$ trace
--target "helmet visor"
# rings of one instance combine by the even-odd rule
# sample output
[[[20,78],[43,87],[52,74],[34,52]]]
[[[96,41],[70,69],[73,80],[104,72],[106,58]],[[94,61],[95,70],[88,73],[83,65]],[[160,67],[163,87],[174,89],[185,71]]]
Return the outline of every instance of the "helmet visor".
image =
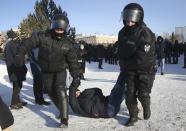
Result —
[[[68,26],[68,23],[66,21],[62,20],[56,20],[52,22],[51,25],[51,29],[53,29],[57,28],[62,29],[66,31]]]
[[[139,22],[142,16],[142,12],[139,10],[125,9],[122,13],[123,20],[131,21],[135,22]]]

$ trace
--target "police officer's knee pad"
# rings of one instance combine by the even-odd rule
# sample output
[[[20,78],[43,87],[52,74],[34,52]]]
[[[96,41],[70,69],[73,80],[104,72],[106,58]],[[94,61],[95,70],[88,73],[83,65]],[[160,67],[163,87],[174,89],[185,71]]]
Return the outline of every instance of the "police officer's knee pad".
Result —
[[[60,89],[59,93],[60,95],[63,99],[68,97],[67,96],[66,90],[67,89],[64,88]]]

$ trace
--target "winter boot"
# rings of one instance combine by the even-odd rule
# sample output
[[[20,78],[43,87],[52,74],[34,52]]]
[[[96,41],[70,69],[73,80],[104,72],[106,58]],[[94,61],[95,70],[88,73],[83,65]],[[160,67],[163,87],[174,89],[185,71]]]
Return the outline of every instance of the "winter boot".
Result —
[[[141,102],[143,109],[143,115],[145,120],[148,120],[149,119],[151,115],[150,104],[150,99],[148,99],[144,100],[143,102]]]
[[[128,103],[128,107],[127,105],[129,112],[130,118],[129,119],[126,123],[125,126],[134,126],[134,125],[138,120],[138,110],[137,105],[129,105]]]
[[[17,109],[22,109],[23,108],[22,105],[18,104],[14,104],[16,105],[10,105],[10,108],[14,110],[14,109],[19,110]]]
[[[145,120],[148,120],[150,118],[151,114],[150,105],[145,105],[147,106],[143,107],[143,115]]]
[[[61,122],[59,126],[61,127],[59,128],[68,128],[68,119],[64,118],[60,120],[62,121]]]
[[[136,117],[130,117],[126,124],[124,125],[127,126],[134,126],[134,125],[138,120],[138,118]]]
[[[68,126],[68,101],[66,91],[66,89],[63,89],[57,93],[59,100],[59,108],[61,120],[60,127],[63,128],[67,128]]]

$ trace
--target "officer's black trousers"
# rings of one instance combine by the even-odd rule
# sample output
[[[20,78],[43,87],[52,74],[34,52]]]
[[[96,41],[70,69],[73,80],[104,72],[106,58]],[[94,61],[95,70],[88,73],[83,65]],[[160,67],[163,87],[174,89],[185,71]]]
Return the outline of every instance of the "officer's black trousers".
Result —
[[[43,73],[42,75],[44,87],[46,87],[47,92],[51,99],[59,110],[60,112],[61,121],[63,119],[68,119],[68,103],[66,91],[66,79],[67,73],[66,75],[66,70],[62,71],[53,73]]]
[[[144,73],[131,72],[127,72],[126,81],[127,85],[126,98],[126,104],[129,111],[130,118],[131,117],[136,117],[138,116],[137,99],[138,98],[141,103],[143,107],[148,106],[150,106],[150,97],[151,89],[153,85],[154,77],[155,76],[154,74]]]

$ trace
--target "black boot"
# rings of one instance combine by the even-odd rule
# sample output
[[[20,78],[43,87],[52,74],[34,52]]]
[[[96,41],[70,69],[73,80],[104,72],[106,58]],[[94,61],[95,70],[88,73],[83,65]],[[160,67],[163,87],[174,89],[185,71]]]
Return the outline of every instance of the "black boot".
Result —
[[[143,115],[145,120],[148,120],[150,118],[151,114],[150,105],[145,105],[143,108]]]
[[[61,91],[57,92],[58,97],[59,101],[59,108],[61,121],[60,126],[62,128],[67,128],[68,126],[68,102],[67,98],[66,89],[62,89]]]
[[[17,109],[22,109],[23,108],[22,105],[18,104],[14,105],[10,105],[10,108],[14,110],[14,109],[19,110]]]
[[[128,106],[129,113],[130,117],[126,123],[125,126],[134,126],[134,122],[135,124],[138,120],[138,109],[136,105],[132,106]]]
[[[64,118],[60,120],[62,121],[61,122],[59,126],[61,127],[59,128],[68,128],[68,119]]]
[[[145,120],[148,120],[149,119],[151,115],[150,104],[150,99],[143,99],[143,101],[141,101],[141,102],[143,109],[143,115]]]
[[[134,126],[134,122],[135,124],[138,120],[138,112],[137,101],[136,96],[129,92],[127,92],[126,95],[126,103],[129,113],[130,117],[128,121],[126,122],[125,126]]]
[[[130,117],[126,124],[124,125],[127,126],[134,126],[134,125],[138,120],[138,118],[136,117]]]

